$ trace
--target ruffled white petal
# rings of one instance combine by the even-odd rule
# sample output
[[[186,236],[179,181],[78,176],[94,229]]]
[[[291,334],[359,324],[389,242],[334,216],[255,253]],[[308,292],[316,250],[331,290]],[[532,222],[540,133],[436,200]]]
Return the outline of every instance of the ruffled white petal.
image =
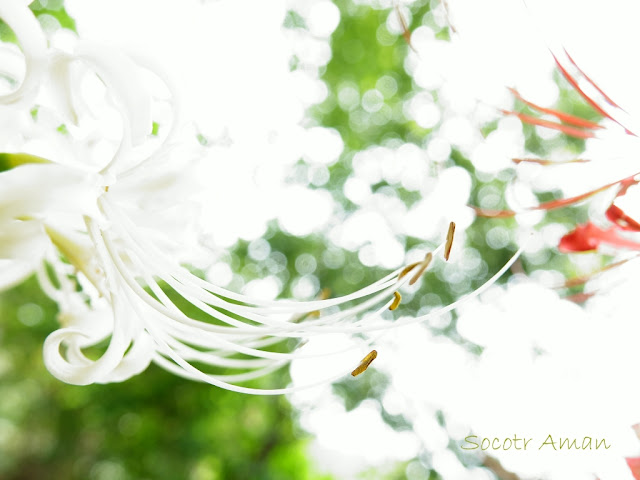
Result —
[[[116,301],[113,314],[113,326],[107,350],[98,360],[91,360],[82,353],[82,348],[96,344],[103,340],[95,333],[105,325],[93,325],[85,320],[92,318],[98,322],[105,321],[101,316],[106,312],[88,313],[84,312],[84,320],[68,328],[62,328],[50,334],[45,341],[43,349],[44,362],[48,370],[57,378],[65,382],[77,385],[121,381],[144,370],[149,364],[154,350],[150,339],[131,315],[130,309]],[[65,354],[61,352],[61,347],[65,347]]]
[[[127,142],[137,145],[143,143],[151,132],[152,125],[151,114],[151,98],[139,77],[140,72],[139,68],[130,58],[118,51],[107,47],[87,42],[79,43],[76,53],[78,57],[88,63],[96,72],[102,80],[118,106],[126,123],[124,131]]]
[[[72,90],[74,87],[71,76],[71,68],[74,60],[72,56],[62,52],[58,52],[51,57],[47,79],[50,87],[55,93],[51,98],[56,104],[59,113],[65,122],[69,122],[75,125],[78,125],[78,115],[74,103]]]
[[[75,169],[54,164],[26,164],[0,173],[0,221],[18,218],[49,218],[58,214],[71,215],[88,215],[97,216],[96,199],[99,190],[97,177]]]
[[[21,260],[27,262],[37,259],[43,258],[48,244],[47,238],[40,221],[27,221],[15,220],[13,221],[4,222],[0,231],[0,259],[6,259]]]
[[[0,97],[0,103],[13,103],[32,93],[38,86],[43,72],[46,67],[47,44],[45,36],[37,20],[26,4],[10,0],[0,0],[0,17],[15,33],[25,57],[26,69],[24,78],[21,84],[14,92]]]
[[[10,260],[0,259],[0,292],[11,288],[18,285],[32,274],[35,268],[35,262],[31,261],[17,260]]]

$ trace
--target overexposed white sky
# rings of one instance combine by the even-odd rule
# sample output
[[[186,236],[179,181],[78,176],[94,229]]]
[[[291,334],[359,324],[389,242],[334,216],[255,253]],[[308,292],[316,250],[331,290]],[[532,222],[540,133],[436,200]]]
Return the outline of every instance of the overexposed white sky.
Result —
[[[428,177],[426,164],[445,161],[453,146],[468,155],[486,176],[508,167],[511,157],[524,154],[520,121],[506,117],[485,141],[477,132],[477,124],[496,116],[491,107],[510,108],[512,100],[504,86],[514,86],[529,100],[551,106],[559,92],[551,76],[555,66],[546,46],[561,42],[589,75],[634,117],[640,119],[639,73],[632,46],[638,44],[637,7],[630,1],[535,0],[526,10],[523,3],[506,0],[449,0],[450,18],[458,31],[449,42],[436,40],[429,26],[417,28],[412,41],[420,55],[410,54],[405,65],[419,92],[406,108],[421,126],[439,125],[428,146],[370,149],[354,157],[354,172],[345,186],[345,195],[362,208],[343,222],[335,222],[336,206],[327,192],[306,188],[308,180],[322,186],[328,167],[337,160],[344,146],[336,131],[306,126],[304,109],[323,100],[327,87],[318,79],[318,69],[331,59],[328,38],[340,19],[338,10],[329,0],[217,1],[115,1],[66,0],[67,10],[77,21],[79,35],[151,59],[171,76],[180,98],[184,139],[201,132],[210,140],[210,165],[204,171],[211,189],[204,228],[220,253],[240,238],[250,241],[258,253],[268,220],[277,219],[283,229],[297,236],[323,230],[339,246],[359,251],[362,263],[392,268],[425,252],[404,252],[397,235],[438,238],[447,222],[455,218],[461,231],[453,255],[463,255],[464,228],[473,220],[465,206],[471,179],[462,169],[447,169],[437,181]],[[459,334],[487,348],[479,361],[447,340],[435,337],[417,325],[387,335],[378,350],[382,353],[373,365],[388,373],[392,381],[384,407],[414,421],[415,433],[393,431],[382,422],[370,401],[347,413],[328,387],[294,395],[291,400],[303,410],[302,422],[316,437],[313,449],[323,466],[348,479],[364,468],[412,458],[423,445],[433,453],[433,464],[445,479],[487,479],[484,469],[465,470],[447,448],[447,437],[462,439],[472,431],[479,436],[522,436],[542,438],[548,434],[607,436],[615,447],[604,454],[549,455],[493,452],[507,467],[524,475],[546,475],[550,478],[591,478],[595,472],[604,480],[631,478],[621,457],[640,452],[629,426],[640,417],[639,391],[632,385],[638,358],[635,340],[640,332],[625,308],[633,294],[623,287],[588,304],[586,311],[560,299],[553,291],[522,281],[493,291],[461,311]],[[637,142],[619,138],[589,142],[586,150],[598,160],[590,178],[562,171],[564,193],[575,194],[600,184],[604,175],[617,175],[635,161]],[[421,193],[424,199],[409,210],[399,200],[372,193],[370,187],[382,178]],[[308,34],[283,31],[281,27],[287,9],[298,9],[311,28]],[[535,171],[520,200],[558,180]],[[280,287],[266,281],[244,287],[257,295],[276,297]],[[233,274],[221,262],[210,271],[212,280],[233,285]],[[286,183],[298,158],[305,158],[307,181]],[[314,374],[313,368],[293,364],[294,383]],[[539,236],[539,245],[554,243],[563,231],[550,231]],[[288,63],[294,52],[307,67],[291,73]],[[436,409],[447,413],[447,429],[432,420]],[[358,99],[370,109],[378,108],[371,94]],[[467,277],[482,266],[469,255]],[[535,347],[549,352],[542,361],[531,355]],[[437,109],[429,90],[438,92],[443,109]],[[301,286],[300,296],[314,296],[314,287]],[[403,161],[403,169],[384,169],[390,161]],[[594,266],[594,257],[582,257],[586,272]],[[433,15],[443,25],[444,18],[441,4]],[[617,164],[602,163],[614,151]],[[637,268],[629,266],[627,275],[638,275]],[[393,30],[395,14],[387,22]],[[332,368],[325,363],[314,368]]]

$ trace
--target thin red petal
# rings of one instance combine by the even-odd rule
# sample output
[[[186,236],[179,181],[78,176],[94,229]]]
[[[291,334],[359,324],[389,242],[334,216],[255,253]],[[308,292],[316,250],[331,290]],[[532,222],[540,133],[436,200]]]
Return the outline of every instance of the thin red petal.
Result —
[[[616,196],[617,197],[619,197],[625,195],[630,187],[640,183],[640,179],[636,181],[635,177],[639,174],[635,174],[631,176],[624,179],[619,182],[620,184],[620,188]]]
[[[545,166],[549,166],[556,165],[572,163],[587,163],[591,161],[587,159],[576,159],[553,161],[554,160],[531,158],[512,158],[512,161],[517,164],[524,163],[533,163]]]
[[[579,225],[571,232],[562,237],[558,246],[559,251],[564,253],[575,252],[584,252],[596,250],[602,242],[617,247],[635,250],[640,250],[640,243],[635,242],[619,236],[615,227],[604,230],[589,222],[587,224]]]
[[[640,183],[640,180],[635,180],[634,177],[640,175],[640,171],[630,177],[610,183],[588,192],[572,197],[558,199],[546,202],[539,205],[527,208],[525,211],[540,210],[545,210],[547,211],[565,207],[578,203],[586,199],[619,184],[620,189],[623,193],[618,192],[617,196],[623,195],[630,186]],[[467,205],[471,208],[473,208],[477,215],[482,217],[501,218],[507,218],[512,217],[520,213],[512,210],[497,210],[485,209],[471,205]]]
[[[587,275],[570,278],[565,281],[562,287],[567,288],[575,287],[584,284],[588,281],[603,273],[607,271],[615,268],[629,261],[631,259],[624,259],[617,262],[612,263],[593,272]]]
[[[552,52],[552,55],[560,71],[567,80],[580,95],[597,111],[602,115],[612,120],[623,128],[628,135],[638,136],[627,128],[603,109],[597,102],[584,92],[584,90],[579,87],[577,81],[562,65],[556,56]],[[622,111],[625,111],[612,101],[575,63],[565,50],[567,56],[572,64],[585,79],[602,95],[606,102]]]
[[[494,218],[509,218],[515,216],[517,212],[510,210],[498,210],[486,209],[482,208],[472,205],[467,205],[475,211],[476,215],[481,217]]]
[[[558,246],[558,250],[563,253],[580,252],[585,252],[592,251],[597,249],[601,241],[598,237],[592,235],[591,227],[598,228],[589,223],[585,225],[579,225],[571,232],[563,236],[560,241]]]
[[[541,119],[518,112],[513,111],[501,110],[504,114],[517,116],[522,121],[529,124],[536,125],[560,131],[570,136],[584,139],[591,138],[595,136],[593,132],[575,127],[565,125],[547,120]]]
[[[629,231],[640,232],[640,225],[637,221],[625,214],[623,210],[616,206],[617,205],[612,204],[606,211],[606,215],[609,220],[623,230]]]
[[[610,183],[591,191],[572,197],[549,201],[531,209],[537,210],[541,209],[546,210],[550,210],[563,207],[577,203],[603,191],[616,185],[620,185],[620,190],[616,196],[620,196],[625,194],[629,187],[640,182],[640,180],[635,180],[635,177],[640,174],[640,172],[633,175],[617,181]]]
[[[534,210],[552,210],[572,205],[580,202],[609,188],[617,183],[612,183],[591,191],[573,197],[563,198],[546,202],[539,205],[530,209]]]
[[[559,69],[565,78],[572,86],[596,111],[602,115],[615,121],[608,113],[604,110],[589,96],[580,88],[578,84],[576,79],[572,76],[568,72],[562,65],[556,56],[552,52],[552,55]]]
[[[595,292],[584,292],[582,293],[578,293],[570,295],[564,297],[565,300],[567,300],[571,301],[575,303],[583,303],[587,300],[592,297],[597,293]]]
[[[616,108],[623,110],[620,106],[615,103],[595,82],[581,69],[569,54],[565,48],[564,51],[569,60],[574,66],[584,77],[602,96],[610,105]]]
[[[635,480],[640,480],[640,457],[636,457],[634,458],[625,458],[625,459],[630,470]]]
[[[530,107],[541,112],[555,116],[560,120],[578,127],[592,129],[605,128],[598,124],[582,118],[553,109],[539,106],[523,98],[513,87],[509,89],[516,98]]]

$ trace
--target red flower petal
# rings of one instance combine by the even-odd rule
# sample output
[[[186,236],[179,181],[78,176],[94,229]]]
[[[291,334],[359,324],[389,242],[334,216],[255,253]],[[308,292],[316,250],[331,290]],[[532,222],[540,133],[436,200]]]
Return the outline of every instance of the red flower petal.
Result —
[[[604,128],[602,126],[594,122],[572,115],[554,109],[542,107],[523,98],[514,88],[510,88],[510,90],[515,97],[530,107],[543,113],[549,114],[554,116],[560,120],[578,127],[590,129]]]
[[[635,457],[637,458],[625,458],[626,461],[633,476],[636,480],[640,480],[640,457]]]
[[[593,235],[593,228],[597,228],[594,224],[588,223],[589,224],[576,226],[576,229],[562,237],[558,246],[559,251],[563,253],[576,252],[585,252],[595,250],[597,249],[601,241],[600,239]]]
[[[510,210],[500,210],[486,209],[482,208],[472,205],[467,205],[473,209],[478,216],[488,218],[509,218],[515,216],[517,212]]]
[[[607,244],[622,248],[626,248],[634,250],[640,250],[640,243],[635,242],[619,236],[615,227],[604,230],[590,222],[578,226],[571,232],[562,237],[558,246],[559,251],[564,253],[575,252],[584,252],[596,250],[602,242]]]
[[[552,53],[552,55],[555,61],[557,66],[565,78],[580,95],[600,114],[615,121],[607,112],[603,109],[589,96],[580,88],[577,81],[567,70],[561,63],[557,57]]]
[[[579,72],[579,73],[583,75],[586,80],[599,92],[605,100],[608,103],[614,107],[623,110],[607,95],[606,95],[604,91],[580,68],[566,50],[564,49],[565,54],[569,60]]]
[[[565,134],[573,137],[585,139],[594,137],[595,135],[593,132],[576,127],[550,121],[513,111],[501,110],[503,114],[517,116],[522,122],[530,124],[544,127],[560,131]]]
[[[617,205],[612,204],[606,211],[606,215],[609,220],[623,230],[629,231],[640,232],[640,224],[632,218],[625,214],[623,210],[616,206]]]
[[[552,54],[557,66],[564,77],[579,94],[600,114],[612,120],[624,128],[626,133],[633,136],[637,136],[607,112],[590,96],[578,85],[578,80],[568,72],[568,71],[562,64],[556,55],[552,53]],[[579,75],[587,81],[609,105],[622,111],[625,111],[608,97],[596,83],[581,70],[566,51],[564,52],[572,66],[578,71]]]
[[[586,275],[573,277],[566,280],[562,286],[565,288],[569,288],[585,284],[588,281],[600,274],[607,271],[615,268],[629,261],[631,259],[624,259],[617,262],[612,263],[601,268],[591,273]]]
[[[524,211],[539,210],[552,210],[572,205],[580,202],[607,189],[617,185],[619,186],[619,190],[616,196],[621,196],[625,194],[629,187],[640,182],[640,180],[635,180],[636,176],[640,175],[640,171],[630,177],[610,183],[598,188],[573,197],[563,198],[545,202],[537,206],[530,207]],[[474,209],[477,215],[482,217],[505,218],[512,217],[519,213],[511,210],[491,210],[469,205],[470,207]]]
[[[589,298],[593,297],[596,293],[597,292],[584,292],[582,293],[578,293],[570,295],[564,297],[565,300],[571,301],[575,303],[582,303],[586,302]]]
[[[587,159],[580,159],[558,160],[556,161],[547,159],[529,158],[512,158],[512,162],[516,164],[525,163],[532,163],[545,166],[549,166],[556,165],[572,163],[587,163],[591,161]]]
[[[617,197],[619,197],[625,195],[630,187],[640,183],[640,179],[636,181],[635,177],[640,174],[640,173],[637,173],[620,181],[620,188],[616,196]]]

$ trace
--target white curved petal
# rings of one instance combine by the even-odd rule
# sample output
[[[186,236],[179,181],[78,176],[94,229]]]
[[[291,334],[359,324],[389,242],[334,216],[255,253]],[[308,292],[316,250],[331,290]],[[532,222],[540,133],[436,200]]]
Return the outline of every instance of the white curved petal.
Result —
[[[73,342],[75,336],[87,337],[81,330],[73,329],[59,329],[49,335],[44,342],[43,353],[44,364],[51,374],[60,380],[70,384],[81,385],[85,385],[95,382],[94,378],[92,365],[87,365],[83,360],[82,362],[77,358],[70,360],[64,358],[60,352],[60,346],[69,344]]]
[[[10,0],[0,0],[0,18],[12,28],[17,38],[25,57],[26,67],[24,80],[18,89],[11,93],[0,97],[0,103],[12,103],[21,99],[27,94],[32,92],[39,84],[42,73],[46,66],[46,58],[47,46],[44,34],[39,23],[26,4]]]
[[[131,347],[122,360],[114,370],[100,379],[99,383],[121,382],[130,378],[146,370],[155,354],[155,344],[152,338],[145,331],[141,331],[137,337],[133,342]]]
[[[114,325],[113,314],[109,305],[104,300],[104,305],[96,308],[91,308],[86,305],[84,297],[77,295],[67,298],[65,309],[58,314],[58,319],[61,325],[65,328],[77,330],[84,334],[74,339],[74,344],[80,349],[95,345],[106,339],[113,331]]]
[[[0,232],[0,259],[10,259],[28,261],[36,259],[40,259],[44,256],[45,250],[48,244],[42,225],[39,221],[16,221],[3,222]]]
[[[10,79],[14,82],[18,83],[20,78],[23,76],[25,67],[24,56],[20,51],[18,47],[14,48],[12,45],[8,45],[0,49],[0,73],[1,75]]]
[[[73,102],[72,89],[73,88],[71,74],[71,65],[73,61],[73,57],[63,52],[57,52],[51,57],[47,80],[49,85],[55,92],[52,98],[65,122],[70,122],[76,126],[78,123],[78,116]]]
[[[148,91],[144,87],[139,77],[139,68],[130,58],[118,51],[96,44],[87,42],[79,44],[76,52],[79,58],[84,60],[92,66],[105,84],[108,90],[117,102],[129,131],[124,133],[130,136],[130,140],[133,145],[141,144],[151,132],[152,125],[151,114],[151,99]]]
[[[4,260],[0,259],[0,292],[11,288],[19,284],[32,274],[36,266],[31,262],[20,260]]]
[[[95,177],[78,170],[54,164],[26,164],[4,172],[0,173],[0,221],[21,217],[46,217],[55,213],[97,215],[96,199],[99,191]]]
[[[62,345],[74,348],[74,343],[79,341],[84,342],[90,335],[87,331],[76,328],[62,328],[51,333],[44,342],[43,353],[44,363],[49,372],[61,381],[76,385],[86,385],[102,381],[115,370],[122,361],[130,342],[122,329],[115,329],[106,352],[97,361],[91,361],[82,355],[78,355],[78,351],[66,359],[59,350]]]

